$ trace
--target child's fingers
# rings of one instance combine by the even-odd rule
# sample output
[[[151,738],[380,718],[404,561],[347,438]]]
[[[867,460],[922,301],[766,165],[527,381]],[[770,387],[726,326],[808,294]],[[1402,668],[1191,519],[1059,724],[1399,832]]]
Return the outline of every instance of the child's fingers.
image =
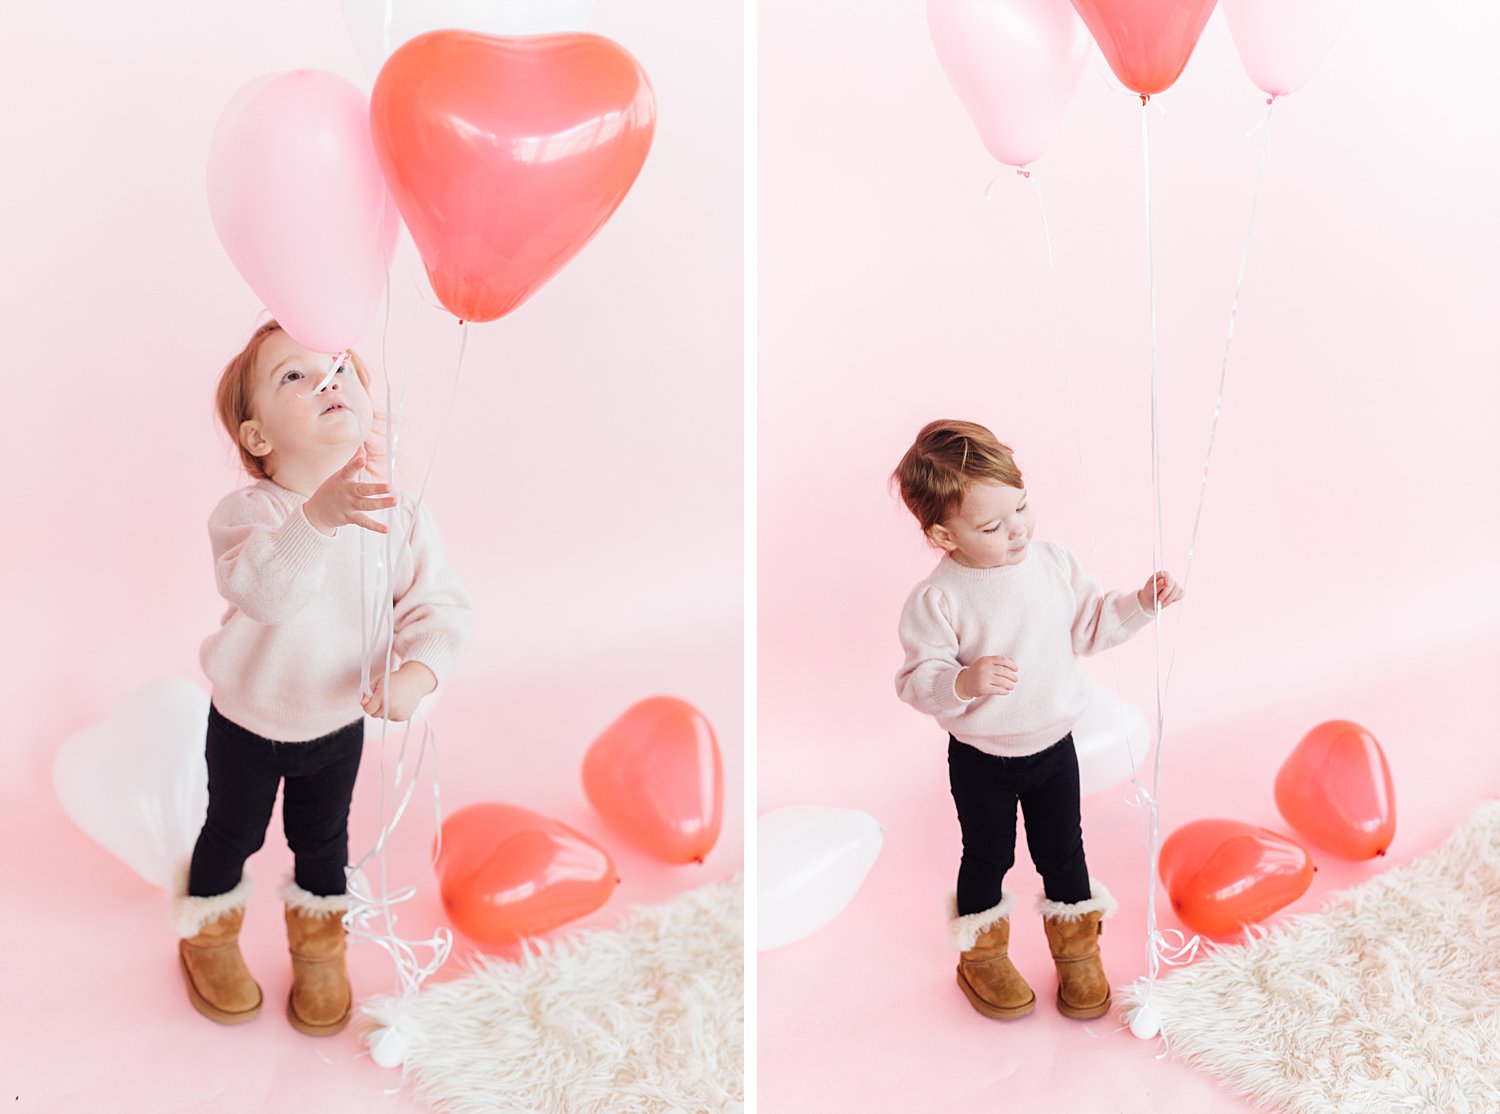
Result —
[[[355,506],[365,510],[388,509],[396,505],[395,497],[379,496],[356,496],[353,501]]]
[[[377,533],[384,534],[388,532],[388,527],[384,524],[370,518],[364,514],[354,513],[349,520],[351,524],[358,525]]]
[[[389,484],[377,482],[358,482],[349,484],[349,490],[358,496],[375,496],[386,495],[390,493]]]

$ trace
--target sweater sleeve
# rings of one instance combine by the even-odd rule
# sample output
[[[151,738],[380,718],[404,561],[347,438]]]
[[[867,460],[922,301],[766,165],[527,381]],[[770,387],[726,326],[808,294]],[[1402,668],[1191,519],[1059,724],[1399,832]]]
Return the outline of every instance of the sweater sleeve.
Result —
[[[417,517],[410,542],[413,567],[412,581],[394,604],[394,652],[401,661],[418,661],[430,668],[440,684],[451,670],[470,640],[472,604],[469,594],[447,562],[435,522],[426,506],[417,507]]]
[[[1063,546],[1056,546],[1063,560],[1074,595],[1075,609],[1071,633],[1074,652],[1085,656],[1109,649],[1126,641],[1151,621],[1152,614],[1141,608],[1136,593],[1130,590],[1102,591],[1099,582],[1082,569],[1075,555]]]
[[[313,528],[299,505],[290,514],[274,497],[253,488],[243,488],[222,499],[209,517],[208,531],[215,562],[216,585],[221,596],[251,619],[262,624],[277,624],[297,614],[321,589],[328,558],[337,539]]]
[[[956,693],[955,684],[963,665],[958,659],[958,639],[947,611],[942,591],[929,585],[920,585],[908,599],[899,621],[899,634],[905,653],[905,660],[895,679],[897,693],[903,701],[929,715],[956,714],[971,704],[975,698],[964,699]]]

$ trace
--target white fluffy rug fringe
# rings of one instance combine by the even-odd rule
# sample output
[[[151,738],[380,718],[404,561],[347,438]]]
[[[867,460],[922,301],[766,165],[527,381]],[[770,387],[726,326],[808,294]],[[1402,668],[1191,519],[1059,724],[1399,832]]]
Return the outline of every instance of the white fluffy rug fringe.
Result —
[[[742,1110],[744,1065],[743,886],[739,878],[694,889],[660,906],[637,908],[614,930],[585,930],[562,942],[533,941],[516,964],[477,954],[470,960],[471,974],[426,988],[402,1009],[400,996],[372,996],[361,1008],[374,1027],[397,1023],[407,1051],[402,1079],[414,1079],[417,1098],[443,1114],[492,1114],[496,1111],[583,1114],[643,1114],[668,1111],[714,1112]]]
[[[1210,948],[1207,959],[1158,981],[1150,1000],[1173,1050],[1261,1107],[1296,1114],[1494,1114],[1500,1110],[1500,800],[1476,807],[1467,822],[1434,851],[1332,897],[1322,913],[1289,918],[1275,929],[1252,929],[1246,943]],[[1139,984],[1121,997],[1132,1008],[1141,1001]]]

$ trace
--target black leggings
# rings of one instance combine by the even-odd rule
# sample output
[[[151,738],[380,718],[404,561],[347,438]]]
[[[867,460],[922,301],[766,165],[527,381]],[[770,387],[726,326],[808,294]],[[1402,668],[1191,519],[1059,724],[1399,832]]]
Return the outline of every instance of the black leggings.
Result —
[[[287,841],[295,856],[295,884],[314,895],[328,896],[346,892],[345,867],[348,861],[348,815],[362,751],[364,723],[361,719],[320,738],[304,742],[278,742],[260,736],[226,719],[211,703],[206,738],[209,791],[208,814],[192,855],[188,894],[207,897],[230,891],[240,882],[245,861],[262,846],[280,782],[284,776],[283,821]]]
[[[963,851],[957,882],[957,902],[959,915],[988,911],[1001,901],[1003,877],[1014,864],[1017,802],[1024,815],[1028,846],[1048,900],[1071,904],[1092,898],[1081,832],[1080,785],[1076,752],[1071,734],[1039,753],[1022,757],[1003,757],[987,754],[950,736],[949,755],[950,785],[962,831]]]

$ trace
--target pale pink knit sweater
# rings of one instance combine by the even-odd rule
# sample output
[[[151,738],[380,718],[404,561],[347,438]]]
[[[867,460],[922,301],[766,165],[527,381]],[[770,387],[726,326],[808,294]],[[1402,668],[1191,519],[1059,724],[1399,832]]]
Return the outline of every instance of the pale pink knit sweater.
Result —
[[[360,718],[361,618],[364,594],[374,593],[384,581],[376,561],[384,562],[385,536],[353,525],[340,526],[332,537],[314,528],[304,514],[305,497],[265,479],[227,495],[213,510],[208,523],[218,589],[229,605],[219,630],[203,642],[199,659],[212,687],[213,703],[226,718],[266,738],[288,742],[313,740]],[[390,580],[394,601],[394,668],[406,660],[423,662],[442,682],[470,638],[470,596],[446,562],[434,521],[424,505],[419,511],[409,545]],[[398,507],[371,515],[390,524],[393,553],[409,526],[417,501],[407,493],[398,493]],[[383,672],[389,630],[374,650],[372,674]],[[363,537],[364,571],[361,583],[361,533]]]
[[[1024,562],[984,570],[965,567],[945,554],[932,573],[912,590],[904,606],[898,629],[906,656],[895,682],[900,699],[933,717],[958,740],[993,755],[1022,756],[1039,752],[1063,738],[1085,711],[1089,691],[1076,659],[1122,643],[1151,621],[1152,614],[1142,608],[1134,591],[1104,592],[1065,546],[1047,541],[1034,541]],[[1014,659],[1019,677],[1013,692],[964,700],[956,694],[955,683],[961,668],[991,654]]]

